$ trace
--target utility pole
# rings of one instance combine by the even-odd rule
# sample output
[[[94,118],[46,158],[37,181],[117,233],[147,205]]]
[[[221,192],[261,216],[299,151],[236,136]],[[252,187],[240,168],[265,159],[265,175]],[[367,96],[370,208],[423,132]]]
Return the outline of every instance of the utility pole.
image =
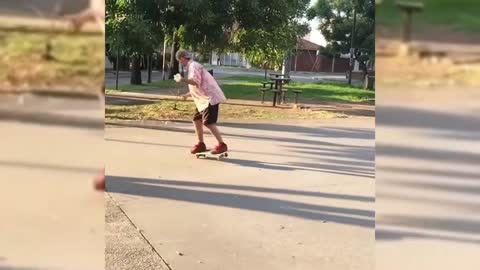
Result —
[[[351,40],[350,57],[348,83],[350,86],[352,83],[352,73],[354,65],[354,55],[355,51],[354,46],[355,35],[356,23],[357,10],[358,0],[355,0],[354,3],[354,8],[353,23],[352,27]]]

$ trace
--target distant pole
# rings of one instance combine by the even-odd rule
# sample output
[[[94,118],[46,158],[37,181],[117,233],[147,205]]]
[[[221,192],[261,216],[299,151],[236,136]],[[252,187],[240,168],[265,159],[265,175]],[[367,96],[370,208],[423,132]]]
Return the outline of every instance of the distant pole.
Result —
[[[165,80],[166,78],[165,69],[166,53],[167,41],[165,37],[164,40],[164,45],[163,52],[162,69],[162,80]]]
[[[354,17],[352,28],[351,37],[350,59],[349,68],[349,73],[348,84],[351,85],[352,83],[352,73],[354,65],[354,53],[355,51],[354,46],[355,32],[356,26],[357,6],[358,1],[356,0],[354,4],[354,13],[353,17]]]
[[[119,60],[120,56],[119,58],[120,51],[119,47],[117,47],[116,58],[116,90],[118,90],[119,78]]]

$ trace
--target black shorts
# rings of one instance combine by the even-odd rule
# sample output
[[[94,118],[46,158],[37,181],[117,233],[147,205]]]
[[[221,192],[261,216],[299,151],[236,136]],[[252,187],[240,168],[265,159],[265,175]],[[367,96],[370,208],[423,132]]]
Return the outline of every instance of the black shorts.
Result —
[[[201,112],[199,112],[197,108],[194,116],[193,119],[195,121],[203,120],[202,121],[204,125],[209,125],[217,123],[218,118],[219,104],[213,105],[209,105],[206,109]]]

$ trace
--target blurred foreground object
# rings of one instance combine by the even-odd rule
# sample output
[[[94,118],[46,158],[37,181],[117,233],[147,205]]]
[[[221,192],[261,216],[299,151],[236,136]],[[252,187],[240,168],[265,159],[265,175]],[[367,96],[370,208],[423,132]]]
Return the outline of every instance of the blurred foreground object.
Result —
[[[102,169],[103,159],[103,112],[96,100],[46,97],[25,94],[21,96],[0,94],[0,130],[2,134],[0,160],[0,169],[2,173],[0,180],[0,255],[0,269],[86,269],[99,270],[104,269],[104,195],[92,192],[91,179]]]
[[[80,31],[85,23],[90,22],[95,22],[100,28],[105,33],[105,0],[89,0],[88,7],[78,13],[70,15],[64,17],[71,22],[73,27],[76,32]]]
[[[412,22],[413,18],[413,14],[421,12],[424,8],[424,4],[422,2],[412,1],[397,1],[396,4],[397,6],[401,11],[403,15],[403,32],[402,36],[403,42],[408,42],[411,40]]]
[[[480,173],[480,119],[478,115],[480,107],[480,36],[478,30],[471,32],[469,21],[459,21],[464,15],[477,15],[475,1],[471,1],[472,9],[462,9],[454,21],[444,17],[460,5],[467,5],[467,1],[431,1],[424,1],[425,9],[414,25],[411,38],[407,44],[401,32],[397,35],[387,34],[382,29],[393,30],[397,21],[392,20],[394,9],[392,2],[384,1],[377,16],[376,63],[379,75],[377,80],[376,137],[376,269],[400,270],[407,269],[427,269],[446,270],[453,269],[472,270],[480,268],[480,262],[477,257],[480,252]],[[456,21],[462,28],[452,28]]]

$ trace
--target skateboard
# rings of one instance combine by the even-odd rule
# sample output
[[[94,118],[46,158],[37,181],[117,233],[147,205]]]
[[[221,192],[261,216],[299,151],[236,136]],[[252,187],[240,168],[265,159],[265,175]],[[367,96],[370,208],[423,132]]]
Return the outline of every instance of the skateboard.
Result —
[[[209,157],[213,157],[219,160],[222,158],[228,157],[228,151],[220,154],[212,154],[211,151],[213,150],[205,150],[207,151],[200,152],[195,154],[197,159],[201,157],[205,158]]]

